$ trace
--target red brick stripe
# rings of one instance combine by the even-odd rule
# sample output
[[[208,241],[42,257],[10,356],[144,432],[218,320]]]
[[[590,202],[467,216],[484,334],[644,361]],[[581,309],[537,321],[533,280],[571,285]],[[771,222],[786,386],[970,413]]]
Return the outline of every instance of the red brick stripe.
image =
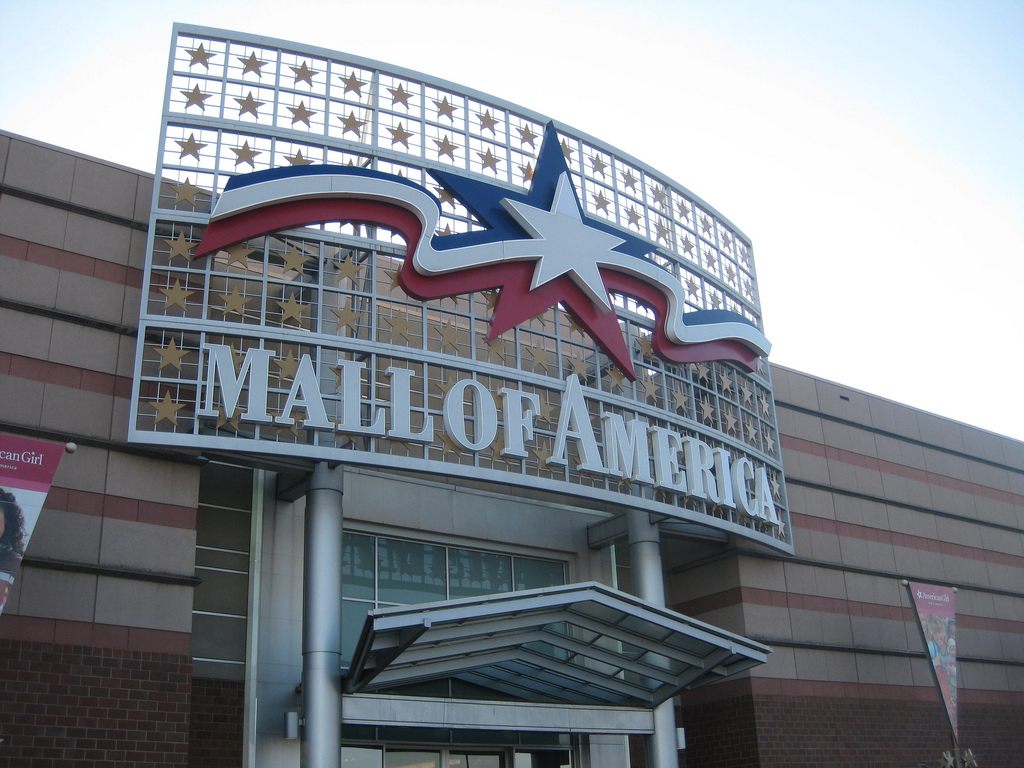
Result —
[[[20,378],[63,386],[127,399],[131,397],[132,382],[130,378],[64,364],[47,361],[15,354],[0,352],[0,374],[6,374]]]
[[[752,677],[727,681],[682,693],[682,705],[686,707],[743,696],[780,696],[837,698],[848,699],[934,702],[937,695],[933,686],[914,686],[805,680],[761,677]],[[959,700],[961,704],[990,704],[1024,706],[1024,691],[1001,691],[959,688]]]
[[[1020,568],[1024,568],[1024,557],[973,546],[941,541],[926,537],[897,532],[794,512],[790,514],[793,526],[803,529],[835,534],[839,536],[867,540],[899,547],[941,553],[950,556]]]
[[[1016,494],[987,486],[897,463],[871,457],[851,451],[828,446],[801,438],[785,435],[780,435],[781,444],[785,449],[826,458],[885,473],[919,481],[935,486],[939,486],[1008,503],[1024,506],[1024,495]]]
[[[915,621],[914,610],[910,607],[895,606],[843,599],[748,587],[740,587],[726,590],[673,606],[673,610],[689,615],[697,615],[724,608],[745,603],[786,608],[909,622]],[[1004,632],[1012,634],[1024,634],[1024,621],[1020,621],[958,613],[957,622],[960,627]]]
[[[45,505],[46,509],[72,512],[93,516],[99,516],[191,530],[195,529],[197,512],[195,508],[136,499],[53,486],[48,494]]]
[[[0,234],[0,255],[86,276],[141,289],[143,280],[143,270],[118,264],[78,253],[39,244]]]
[[[5,612],[0,618],[0,635],[2,639],[108,648],[123,650],[188,655],[190,633],[105,624],[25,616]]]

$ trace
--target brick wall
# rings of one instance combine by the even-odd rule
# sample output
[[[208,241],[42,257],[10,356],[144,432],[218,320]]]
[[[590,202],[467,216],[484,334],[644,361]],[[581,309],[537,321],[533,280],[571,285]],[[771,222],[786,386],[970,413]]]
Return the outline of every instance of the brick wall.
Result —
[[[240,681],[217,680],[194,678],[192,685],[192,714],[189,732],[189,768],[235,768],[242,763],[242,750],[244,701],[244,683]]]
[[[187,765],[191,670],[188,656],[170,654],[0,639],[0,766],[47,768],[151,768]]]
[[[825,766],[829,768],[914,768],[921,764],[938,767],[942,753],[951,746],[944,714],[938,701],[914,700],[909,697],[875,698],[749,694],[742,695],[741,686],[733,685],[727,698],[685,695],[682,716],[688,743],[681,764],[711,768],[753,768],[757,766]],[[1024,701],[997,700],[981,695],[982,701],[964,701],[960,707],[960,736],[962,746],[971,748],[984,768],[1020,768],[1024,751]]]

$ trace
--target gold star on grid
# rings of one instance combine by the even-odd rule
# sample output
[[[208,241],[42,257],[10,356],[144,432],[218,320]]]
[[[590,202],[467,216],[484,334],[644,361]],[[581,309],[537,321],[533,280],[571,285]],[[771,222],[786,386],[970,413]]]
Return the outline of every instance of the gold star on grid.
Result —
[[[563,155],[566,161],[571,161],[571,158],[574,151],[569,145],[565,139],[561,139],[561,146]]]
[[[654,376],[642,378],[640,379],[640,383],[644,391],[645,397],[657,403],[658,388]]]
[[[776,473],[771,473],[769,477],[769,483],[772,495],[776,500],[780,499],[781,486]]]
[[[400,121],[397,128],[388,128],[388,129],[392,135],[391,143],[393,147],[396,144],[402,144],[407,149],[409,149],[409,145],[408,140],[413,134],[405,129],[403,124]]]
[[[228,345],[232,355],[234,370],[240,370],[245,358],[245,351],[236,348],[234,344]]]
[[[687,410],[688,397],[685,391],[680,389],[671,389],[671,393],[673,401],[673,406],[675,410]]]
[[[497,169],[498,158],[492,154],[490,147],[483,153],[477,152],[482,164],[482,167],[496,173]]]
[[[638,341],[641,355],[649,358],[653,356],[652,336],[639,336]]]
[[[735,269],[732,264],[727,264],[725,271],[725,274],[728,281],[734,283],[736,280],[736,273]]]
[[[361,89],[365,84],[353,73],[349,74],[347,78],[341,78],[344,85],[344,95],[354,91],[358,97],[361,97]]]
[[[762,393],[759,399],[762,414],[766,416],[770,415],[770,403],[766,395]]]
[[[175,205],[182,202],[187,202],[194,206],[196,203],[196,195],[201,191],[201,188],[191,183],[190,179],[186,178],[184,181],[180,182],[174,186],[175,201]]]
[[[592,193],[592,197],[594,202],[595,208],[605,213],[608,213],[610,202],[605,196],[603,191],[596,193]]]
[[[446,223],[443,229],[439,230],[436,234],[443,236],[451,235],[452,231],[450,223]]]
[[[529,347],[525,350],[530,354],[535,370],[538,366],[546,373],[550,373],[555,363],[554,354],[550,351],[541,347]]]
[[[723,411],[726,431],[730,433],[734,433],[738,425],[738,421],[731,408],[727,407]]]
[[[390,337],[393,344],[399,335],[411,343],[417,342],[421,339],[420,324],[418,320],[413,320],[406,316],[393,315],[393,316],[381,318],[390,326]]]
[[[701,399],[699,406],[702,420],[710,423],[713,419],[714,411],[713,405],[706,399]]]
[[[585,359],[574,355],[567,357],[571,371],[582,379],[586,379],[589,375],[589,369]]]
[[[518,165],[519,171],[525,182],[529,183],[533,179],[534,173],[533,163],[528,161],[526,165]]]
[[[223,303],[221,308],[225,315],[232,314],[245,315],[245,306],[250,299],[236,290],[226,294],[221,295],[221,300]]]
[[[186,51],[190,57],[190,68],[197,64],[202,64],[208,71],[209,67],[209,62],[215,54],[206,50],[202,42],[196,49],[191,49]]]
[[[410,93],[404,90],[403,85],[400,83],[397,88],[388,88],[393,104],[400,104],[408,110],[409,105]]]
[[[624,488],[627,493],[631,492],[632,488],[632,479],[625,477],[616,479],[616,485],[621,488],[625,487]]]
[[[246,140],[241,148],[236,148],[232,147],[231,150],[236,156],[235,167],[243,163],[247,163],[254,168],[254,161],[256,157],[262,153],[262,151],[258,151],[249,146],[249,142]]]
[[[455,453],[460,453],[462,449],[450,436],[447,432],[443,432],[438,430],[441,434],[442,453],[446,453],[450,452]]]
[[[671,227],[661,219],[655,221],[656,238],[665,242],[668,242],[672,232]]]
[[[180,371],[182,359],[189,353],[177,347],[175,340],[172,338],[167,346],[154,348],[161,358],[159,366],[161,370],[169,365]]]
[[[302,325],[302,311],[308,306],[304,303],[297,301],[294,295],[286,297],[285,301],[275,301],[282,311],[282,325],[290,319],[294,320],[297,324]]]
[[[520,141],[522,145],[529,145],[530,147],[534,147],[537,136],[530,128],[529,126],[524,126],[518,127],[517,125],[517,130],[520,135]]]
[[[294,380],[299,365],[299,361],[290,349],[286,357],[277,357],[272,361],[278,368],[278,378]]]
[[[699,295],[700,285],[694,277],[690,276],[687,281],[686,284],[688,296],[692,297],[696,297]]]
[[[236,264],[248,272],[248,257],[255,250],[243,243],[237,243],[218,253],[225,253],[227,256],[227,267]]]
[[[290,166],[303,166],[313,164],[313,161],[303,156],[302,151],[297,149],[295,154],[291,156],[285,156],[285,158],[288,162]]]
[[[698,381],[703,381],[707,382],[709,376],[710,370],[706,364],[702,362],[698,362],[695,366]]]
[[[399,269],[396,269],[390,270],[385,270],[385,274],[389,281],[391,291],[401,290],[401,287],[399,277]]]
[[[759,435],[759,433],[755,425],[752,420],[747,420],[745,425],[748,443],[755,444]]]
[[[169,392],[165,392],[163,399],[153,404],[156,418],[154,426],[159,425],[161,421],[169,421],[172,425],[176,427],[177,421],[177,414],[185,405],[177,403],[172,400]]]
[[[300,67],[289,66],[289,68],[294,72],[294,83],[305,82],[311,86],[313,85],[312,80],[314,76],[318,74],[318,71],[311,69],[307,62],[302,62]]]
[[[255,72],[259,78],[262,75],[261,70],[266,63],[256,57],[255,53],[252,51],[248,57],[236,57],[239,62],[243,65],[243,69],[242,76],[251,72]]]
[[[706,234],[712,231],[712,222],[707,216],[702,214],[700,218],[700,225],[702,232]]]
[[[197,141],[193,132],[189,137],[186,141],[175,140],[181,149],[179,160],[190,155],[199,161],[199,151],[209,145]]]
[[[692,254],[695,246],[692,240],[690,240],[688,236],[684,236],[680,244],[683,249],[685,254]]]
[[[435,100],[433,101],[438,113],[438,117],[445,117],[451,121],[453,121],[455,108],[449,101],[448,97],[446,96],[440,101]]]
[[[285,263],[285,267],[302,275],[306,263],[310,261],[311,257],[303,251],[293,245],[289,245],[286,249],[282,257]]]
[[[629,226],[635,226],[641,221],[641,215],[638,211],[635,205],[632,205],[625,211]]]
[[[491,110],[486,110],[481,113],[477,112],[477,117],[480,124],[481,133],[486,130],[492,132],[490,133],[495,134],[495,128],[498,124],[498,122],[491,114]]]
[[[732,392],[734,384],[732,378],[726,370],[722,370],[719,374],[719,378],[720,390],[724,395]]]
[[[636,187],[637,179],[631,170],[621,171],[623,184],[627,188],[635,191]]]
[[[335,316],[337,323],[337,329],[340,333],[341,328],[347,328],[354,334],[357,330],[360,313],[353,309],[350,301],[349,306],[330,310]]]
[[[441,351],[443,352],[446,346],[450,346],[457,354],[458,350],[458,337],[459,331],[455,325],[447,322],[438,324],[434,327],[441,339]]]
[[[498,337],[492,339],[488,339],[486,334],[481,334],[480,337],[482,345],[487,348],[490,354],[498,358],[501,363],[506,363],[506,356],[508,353],[509,342],[505,339]]]
[[[499,292],[495,290],[486,290],[481,293],[485,300],[488,309],[492,311],[495,309],[498,300],[500,296]]]
[[[292,120],[291,124],[302,123],[309,127],[310,127],[310,118],[316,115],[317,113],[307,108],[304,101],[301,101],[297,107],[287,107],[292,114]]]
[[[607,164],[596,154],[592,154],[589,158],[592,166],[592,172],[596,175],[605,176],[605,169],[607,168]]]
[[[218,410],[218,415],[216,425],[216,429],[221,429],[229,424],[236,433],[239,429],[239,424],[238,420],[239,416],[239,409],[237,408],[233,410],[230,417],[226,414],[224,407],[220,407]]]
[[[455,201],[453,195],[448,190],[441,186],[435,186],[434,189],[437,194],[439,201],[443,204],[447,203],[453,205]]]
[[[234,100],[239,104],[239,117],[245,114],[250,114],[255,117],[258,117],[258,108],[266,103],[265,102],[256,100],[250,90],[244,99],[235,97]]]
[[[540,469],[546,469],[548,461],[552,455],[550,448],[546,444],[538,443],[529,448],[529,452],[532,453],[535,458]]]
[[[545,394],[539,398],[539,403],[540,409],[537,415],[539,420],[553,426],[556,422],[556,418],[557,414],[554,406]]]
[[[448,135],[444,135],[441,140],[434,139],[433,141],[437,146],[439,156],[447,156],[454,160],[454,152],[457,146],[451,142]]]
[[[183,90],[178,91],[186,98],[185,110],[192,106],[198,106],[201,110],[205,112],[205,101],[210,98],[210,94],[206,94],[200,90],[197,84],[191,91]]]
[[[181,286],[180,280],[176,279],[173,285],[169,288],[160,288],[159,291],[165,295],[166,299],[165,310],[173,306],[180,306],[184,311],[186,308],[186,300],[193,292]]]
[[[358,139],[361,135],[362,128],[366,124],[366,120],[360,120],[355,116],[354,111],[350,111],[347,117],[337,116],[343,126],[343,135],[352,132]]]
[[[664,187],[656,186],[652,186],[651,191],[656,205],[663,207],[665,206],[668,198],[668,193]]]
[[[767,453],[770,455],[775,455],[775,442],[772,438],[771,430],[766,427],[761,434],[762,441],[766,448]]]
[[[622,387],[626,381],[624,374],[617,367],[613,366],[608,369],[607,372],[613,387]]]
[[[753,391],[747,382],[743,381],[740,388],[740,392],[742,399],[744,403],[752,403],[753,395]]]
[[[162,240],[170,249],[169,259],[173,259],[180,256],[186,259],[190,258],[190,252],[194,244],[185,238],[183,233],[179,231],[174,240],[164,239]]]
[[[354,255],[352,255],[344,261],[333,261],[334,268],[338,274],[337,278],[339,286],[342,280],[348,279],[353,287],[357,284],[363,265],[357,262]]]
[[[713,309],[721,309],[722,305],[722,299],[717,293],[712,295],[710,303]]]

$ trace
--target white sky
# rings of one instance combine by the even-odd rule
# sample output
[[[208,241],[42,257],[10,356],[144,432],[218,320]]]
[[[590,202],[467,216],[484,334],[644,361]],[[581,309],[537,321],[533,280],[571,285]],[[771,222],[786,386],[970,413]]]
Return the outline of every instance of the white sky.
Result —
[[[665,173],[714,206],[752,238],[772,361],[1024,440],[1024,335],[1019,320],[1024,284],[1024,16],[1024,3],[1014,0],[870,0],[613,2],[335,0],[328,2],[194,2],[0,0],[0,128],[150,172],[154,169],[171,25],[178,21],[256,33],[358,54],[445,78],[523,105],[611,143]]]

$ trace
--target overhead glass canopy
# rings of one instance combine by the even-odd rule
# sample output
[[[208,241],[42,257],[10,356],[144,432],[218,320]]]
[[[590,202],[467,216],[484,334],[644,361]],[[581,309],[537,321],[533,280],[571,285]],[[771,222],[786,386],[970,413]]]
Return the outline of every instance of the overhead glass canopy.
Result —
[[[653,707],[681,691],[721,679],[764,662],[771,649],[756,642],[662,608],[656,608],[632,596],[592,582],[421,605],[374,610],[368,615],[345,682],[346,692],[368,692],[436,679],[454,678],[526,701],[587,705]]]

